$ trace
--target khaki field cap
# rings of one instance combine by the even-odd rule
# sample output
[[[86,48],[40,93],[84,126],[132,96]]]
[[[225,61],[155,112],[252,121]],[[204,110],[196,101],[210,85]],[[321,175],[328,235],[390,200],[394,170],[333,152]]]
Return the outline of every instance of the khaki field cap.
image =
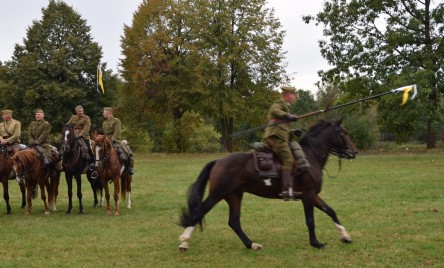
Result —
[[[3,110],[2,113],[2,115],[7,114],[11,114],[14,112],[11,110]]]
[[[296,92],[296,88],[295,87],[287,86],[283,86],[281,87],[282,93],[293,94],[297,93]]]
[[[44,113],[42,109],[37,109],[36,108],[35,113]]]
[[[75,111],[79,111],[77,110],[82,109],[84,108],[80,105],[78,105],[75,107]]]
[[[110,107],[104,107],[103,109],[104,111],[108,111],[112,112],[114,110]]]

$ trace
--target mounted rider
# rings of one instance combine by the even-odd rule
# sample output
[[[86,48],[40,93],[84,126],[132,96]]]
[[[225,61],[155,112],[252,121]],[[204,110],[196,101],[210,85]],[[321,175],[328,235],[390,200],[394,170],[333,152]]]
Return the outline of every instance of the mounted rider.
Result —
[[[290,122],[296,122],[298,117],[290,113],[291,104],[297,100],[298,96],[294,87],[286,86],[280,88],[282,89],[281,98],[273,103],[268,114],[268,123],[270,126],[265,129],[264,137],[266,145],[273,151],[282,164],[282,188],[281,195],[284,201],[288,201],[291,196],[290,190],[293,186],[293,180],[292,171],[295,160],[294,157],[296,158],[299,172],[305,172],[310,166],[301,147],[297,141],[291,141],[295,136],[292,129],[290,127]]]
[[[128,168],[129,175],[134,175],[133,165],[134,161],[133,157],[132,152],[126,141],[120,141],[121,125],[121,121],[113,116],[113,109],[110,107],[105,107],[103,110],[103,116],[105,120],[102,124],[102,130],[105,135],[112,141],[114,147],[117,151],[122,162],[126,164]]]
[[[91,122],[90,117],[84,114],[84,108],[80,105],[76,105],[75,110],[76,114],[71,116],[70,120],[66,124],[72,126],[74,130],[74,134],[77,139],[78,137],[82,144],[86,145],[87,156],[82,154],[84,158],[88,161],[90,170],[93,171],[91,175],[92,178],[95,179],[97,178],[97,172],[95,172],[94,159],[93,153],[91,148],[90,137],[89,131],[90,133]],[[83,152],[83,145],[82,150]]]
[[[0,125],[0,144],[6,146],[7,150],[13,154],[19,150],[20,148],[21,123],[19,121],[12,118],[13,110],[2,110],[2,117],[3,121]]]
[[[44,113],[42,109],[35,109],[35,118],[36,120],[31,123],[28,130],[28,141],[29,147],[35,148],[39,152],[46,167],[52,172],[60,172],[61,169],[57,155],[57,151],[53,153],[52,147],[49,141],[49,137],[51,130],[51,124],[44,120]]]

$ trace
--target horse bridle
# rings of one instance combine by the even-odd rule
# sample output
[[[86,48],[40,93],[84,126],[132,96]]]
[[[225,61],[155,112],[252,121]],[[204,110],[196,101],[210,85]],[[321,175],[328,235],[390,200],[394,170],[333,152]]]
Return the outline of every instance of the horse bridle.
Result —
[[[67,139],[63,141],[62,150],[63,150],[62,155],[66,152],[74,152],[76,148],[76,147],[80,147],[80,144],[79,145],[78,139],[74,138],[70,140],[68,139]],[[62,165],[68,167],[66,166],[70,166],[76,163],[80,157],[81,149],[82,148],[79,148],[78,152],[74,160],[70,163],[65,163],[62,159]],[[74,145],[71,144],[75,143],[74,144]],[[64,146],[67,145],[69,146]]]
[[[19,160],[17,160],[20,165],[21,169],[21,174],[18,174],[14,168],[14,170],[16,173],[16,178],[18,178],[18,181],[16,182],[21,183],[25,178],[27,173],[25,168],[24,167],[23,163]]]
[[[108,150],[106,150],[106,144],[105,140],[102,140],[103,144],[104,145],[100,146],[103,151],[103,159],[96,159],[100,157],[98,153],[96,151],[95,158],[95,165],[96,167],[105,166],[106,160],[108,160],[110,156],[109,155]],[[95,145],[95,147],[100,147],[96,145]]]
[[[328,152],[341,158],[346,158],[350,157],[350,155],[349,151],[350,147],[347,141],[344,136],[345,132],[343,128],[341,126],[335,125],[334,125],[330,122],[327,127],[331,126],[335,127],[335,131],[337,135],[339,135],[340,138],[342,142],[346,146],[343,148],[339,148],[336,146],[330,144],[310,135],[308,135],[309,141],[309,145],[314,151],[320,155],[322,155],[321,154],[311,142],[315,142],[323,146],[328,148]]]

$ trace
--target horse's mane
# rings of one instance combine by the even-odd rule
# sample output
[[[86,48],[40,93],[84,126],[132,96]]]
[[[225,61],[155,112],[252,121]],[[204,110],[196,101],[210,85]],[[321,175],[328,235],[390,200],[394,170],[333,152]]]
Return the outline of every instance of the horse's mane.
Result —
[[[302,143],[306,142],[309,138],[310,137],[316,136],[327,126],[331,123],[336,121],[337,120],[333,120],[327,121],[323,119],[320,119],[316,121],[310,126],[309,125],[309,129],[307,132],[302,138],[300,142]]]

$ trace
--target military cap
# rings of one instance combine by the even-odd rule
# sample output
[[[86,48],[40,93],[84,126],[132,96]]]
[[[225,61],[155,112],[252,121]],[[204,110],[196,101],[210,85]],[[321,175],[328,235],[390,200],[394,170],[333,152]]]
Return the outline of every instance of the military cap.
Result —
[[[296,88],[295,87],[287,86],[283,86],[281,87],[282,93],[293,94],[297,93],[296,92]]]
[[[103,110],[106,111],[113,112],[113,109],[110,107],[104,107]]]
[[[35,113],[44,113],[42,109],[37,109],[36,108]]]
[[[11,114],[14,112],[11,110],[6,109],[2,111],[2,115],[7,114]]]
[[[75,111],[80,110],[78,109],[82,109],[84,108],[80,105],[78,105],[75,107]]]

